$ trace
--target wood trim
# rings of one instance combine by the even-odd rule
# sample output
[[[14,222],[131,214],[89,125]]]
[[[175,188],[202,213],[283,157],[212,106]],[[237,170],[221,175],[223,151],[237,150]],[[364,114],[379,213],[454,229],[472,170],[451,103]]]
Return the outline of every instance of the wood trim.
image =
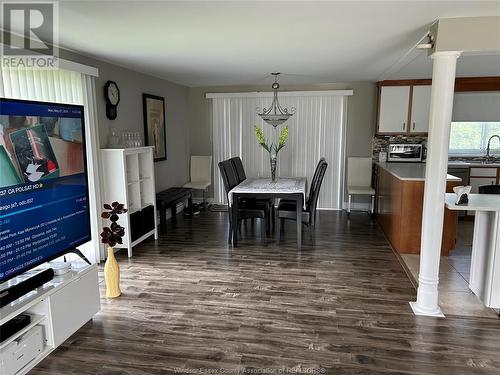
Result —
[[[455,92],[480,91],[500,91],[500,77],[465,77],[463,78],[457,78],[455,82]]]
[[[388,80],[378,81],[377,84],[379,86],[407,86],[426,85],[431,85],[433,80],[429,79],[405,79],[403,80]]]
[[[376,134],[379,134],[380,118],[380,114],[381,96],[381,86],[377,86],[377,101],[376,106],[377,104],[376,111]]]
[[[455,79],[455,92],[480,91],[500,91],[500,77],[492,76],[490,77],[460,77]],[[377,82],[377,86],[407,86],[428,85],[432,85],[432,79],[407,79],[403,80],[385,80]]]
[[[408,104],[407,123],[407,131],[406,129],[407,134],[410,134],[412,129],[412,113],[413,93],[413,85],[410,85],[409,94]]]

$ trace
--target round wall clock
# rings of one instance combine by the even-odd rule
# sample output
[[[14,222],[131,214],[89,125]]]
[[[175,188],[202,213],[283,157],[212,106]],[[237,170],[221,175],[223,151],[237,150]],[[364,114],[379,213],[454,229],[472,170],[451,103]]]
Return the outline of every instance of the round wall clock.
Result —
[[[107,118],[112,120],[116,119],[117,115],[117,106],[120,100],[120,93],[116,82],[112,81],[107,81],[104,87],[104,94],[106,102],[106,114]]]

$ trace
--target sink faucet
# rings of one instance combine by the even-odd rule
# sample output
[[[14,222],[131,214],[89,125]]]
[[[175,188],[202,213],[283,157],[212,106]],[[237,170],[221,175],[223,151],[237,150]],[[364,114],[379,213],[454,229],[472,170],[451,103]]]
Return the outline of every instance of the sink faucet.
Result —
[[[490,151],[490,144],[493,138],[498,138],[498,139],[500,143],[500,136],[498,135],[494,135],[490,137],[488,141],[487,146],[486,160],[489,161],[490,161],[492,157],[491,158]]]

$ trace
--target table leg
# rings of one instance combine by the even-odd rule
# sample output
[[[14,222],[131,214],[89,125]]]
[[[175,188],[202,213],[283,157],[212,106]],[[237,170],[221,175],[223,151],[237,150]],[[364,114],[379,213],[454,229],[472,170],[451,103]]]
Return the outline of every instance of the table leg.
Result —
[[[296,205],[296,211],[297,217],[296,215],[297,233],[297,246],[299,250],[301,248],[302,234],[302,217],[303,203],[302,201],[303,199],[301,194],[297,196]]]
[[[188,208],[191,210],[193,207],[192,193],[189,193],[188,198]]]
[[[237,247],[238,237],[238,199],[239,199],[237,194],[233,194],[232,199],[232,219],[233,217],[232,224],[232,243],[233,247]]]
[[[176,221],[176,206],[175,204],[170,207],[171,213],[172,222],[175,223]]]
[[[166,224],[166,208],[161,205],[159,208],[160,218],[160,232],[161,234],[165,234],[167,225]]]

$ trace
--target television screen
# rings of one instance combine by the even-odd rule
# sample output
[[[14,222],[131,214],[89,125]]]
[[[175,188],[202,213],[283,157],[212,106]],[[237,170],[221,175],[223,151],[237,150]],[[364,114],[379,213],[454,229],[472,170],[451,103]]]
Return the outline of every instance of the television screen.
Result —
[[[5,99],[0,99],[0,282],[7,280],[27,270],[61,255],[90,240],[91,236],[90,232],[83,110],[83,106]]]

